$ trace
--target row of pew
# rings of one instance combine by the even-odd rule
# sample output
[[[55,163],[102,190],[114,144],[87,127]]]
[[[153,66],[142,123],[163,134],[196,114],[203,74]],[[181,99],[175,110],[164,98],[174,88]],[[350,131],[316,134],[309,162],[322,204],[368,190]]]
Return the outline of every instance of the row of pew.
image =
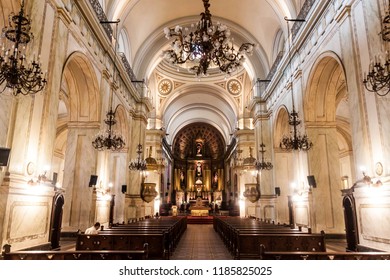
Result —
[[[97,235],[78,234],[76,242],[76,251],[99,250],[111,251],[126,250],[133,250],[144,251],[147,247],[147,259],[168,259],[176,247],[181,237],[187,228],[187,217],[161,217],[157,219],[147,219],[129,224],[117,224],[101,230]]]
[[[235,259],[261,259],[261,255],[260,246],[262,246],[263,250],[268,252],[277,251],[297,251],[326,252],[325,239],[325,233],[316,234],[311,232],[310,230],[303,232],[301,228],[292,228],[288,225],[281,225],[272,223],[250,218],[231,217],[215,217],[213,223],[214,229],[219,235],[228,249]]]

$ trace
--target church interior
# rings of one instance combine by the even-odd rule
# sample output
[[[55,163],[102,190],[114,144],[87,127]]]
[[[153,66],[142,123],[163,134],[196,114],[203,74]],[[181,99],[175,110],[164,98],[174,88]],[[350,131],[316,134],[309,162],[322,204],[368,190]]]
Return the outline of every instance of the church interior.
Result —
[[[205,259],[219,257],[223,259],[300,258],[329,259],[329,248],[341,258],[363,258],[390,259],[390,140],[386,140],[390,127],[390,58],[390,4],[387,0],[137,0],[11,0],[0,2],[0,235],[1,259],[48,258],[48,250],[62,259],[73,258],[75,249],[85,260],[102,257],[100,250],[108,251],[106,258],[123,259],[194,259],[187,248],[190,234],[204,235],[202,243],[206,248],[220,242],[221,254],[199,256]],[[83,232],[97,222],[98,234],[92,236]]]

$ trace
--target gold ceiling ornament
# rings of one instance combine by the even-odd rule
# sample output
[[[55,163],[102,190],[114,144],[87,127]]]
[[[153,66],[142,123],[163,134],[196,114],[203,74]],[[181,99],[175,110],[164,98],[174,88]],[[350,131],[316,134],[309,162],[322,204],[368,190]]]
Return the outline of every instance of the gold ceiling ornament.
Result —
[[[227,88],[230,94],[237,95],[241,93],[242,87],[240,82],[236,79],[232,79],[227,82]]]
[[[172,92],[173,86],[172,82],[168,79],[163,79],[159,82],[158,87],[159,93],[162,95],[167,95]]]

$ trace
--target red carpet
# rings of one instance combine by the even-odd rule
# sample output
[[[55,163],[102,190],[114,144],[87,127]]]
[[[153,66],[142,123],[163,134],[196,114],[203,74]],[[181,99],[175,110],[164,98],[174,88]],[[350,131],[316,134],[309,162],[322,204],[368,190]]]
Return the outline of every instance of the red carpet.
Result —
[[[212,224],[213,222],[213,216],[187,216],[187,223],[190,224]]]

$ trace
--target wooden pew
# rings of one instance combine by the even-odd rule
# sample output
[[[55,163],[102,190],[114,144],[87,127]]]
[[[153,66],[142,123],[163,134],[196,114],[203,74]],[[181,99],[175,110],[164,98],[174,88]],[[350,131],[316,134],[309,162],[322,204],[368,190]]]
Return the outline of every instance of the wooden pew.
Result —
[[[140,250],[146,242],[148,245],[148,255],[149,259],[168,259],[179,239],[187,227],[185,216],[179,218],[149,219],[132,224],[122,225],[114,225],[110,228],[101,230],[98,235],[91,235],[79,234],[77,237],[76,246],[76,250]]]
[[[148,255],[147,250],[119,250],[115,251],[111,250],[108,251],[104,250],[80,250],[76,251],[17,251],[3,254],[3,260],[144,260],[148,259]]]
[[[109,250],[111,251],[99,250],[80,250],[76,251],[72,250],[64,251],[54,250],[56,251],[46,250],[27,250],[11,251],[11,245],[5,244],[2,249],[1,255],[0,259],[9,260],[144,260],[148,259],[148,244],[144,244],[142,250],[123,250],[117,251]]]
[[[263,245],[266,251],[315,251],[324,252],[326,251],[325,240],[325,234],[304,234],[306,233],[299,234],[293,233],[289,234],[271,233],[267,233],[263,234],[240,234],[238,237],[237,247],[235,253],[235,259],[253,259],[260,258],[260,254],[259,250],[255,248],[256,246]]]
[[[214,228],[221,237],[225,244],[233,255],[235,259],[256,259],[260,257],[260,253],[258,249],[259,244],[263,244],[268,251],[325,251],[325,234],[312,234],[310,229],[306,232],[302,232],[302,229],[295,229],[285,225],[277,225],[252,219],[247,219],[227,217],[225,218],[215,218],[214,224]]]
[[[181,237],[187,228],[187,217],[181,217],[180,218],[174,217],[170,217],[168,218],[152,219],[148,219],[144,221],[132,224],[128,224],[114,225],[111,227],[100,232],[101,234],[124,233],[134,233],[138,232],[153,233],[158,233],[162,232],[166,234],[166,245],[170,255],[176,247]]]
[[[260,259],[267,260],[390,260],[390,253],[382,252],[324,252],[302,251],[293,251],[295,252],[287,251],[266,251],[264,246],[260,245]]]
[[[76,251],[81,250],[128,250],[142,250],[145,243],[148,244],[148,259],[165,259],[169,258],[168,251],[165,246],[166,242],[164,233],[156,234],[140,233],[128,234],[126,233],[122,234],[105,234],[91,235],[79,234],[77,238],[76,245]]]

